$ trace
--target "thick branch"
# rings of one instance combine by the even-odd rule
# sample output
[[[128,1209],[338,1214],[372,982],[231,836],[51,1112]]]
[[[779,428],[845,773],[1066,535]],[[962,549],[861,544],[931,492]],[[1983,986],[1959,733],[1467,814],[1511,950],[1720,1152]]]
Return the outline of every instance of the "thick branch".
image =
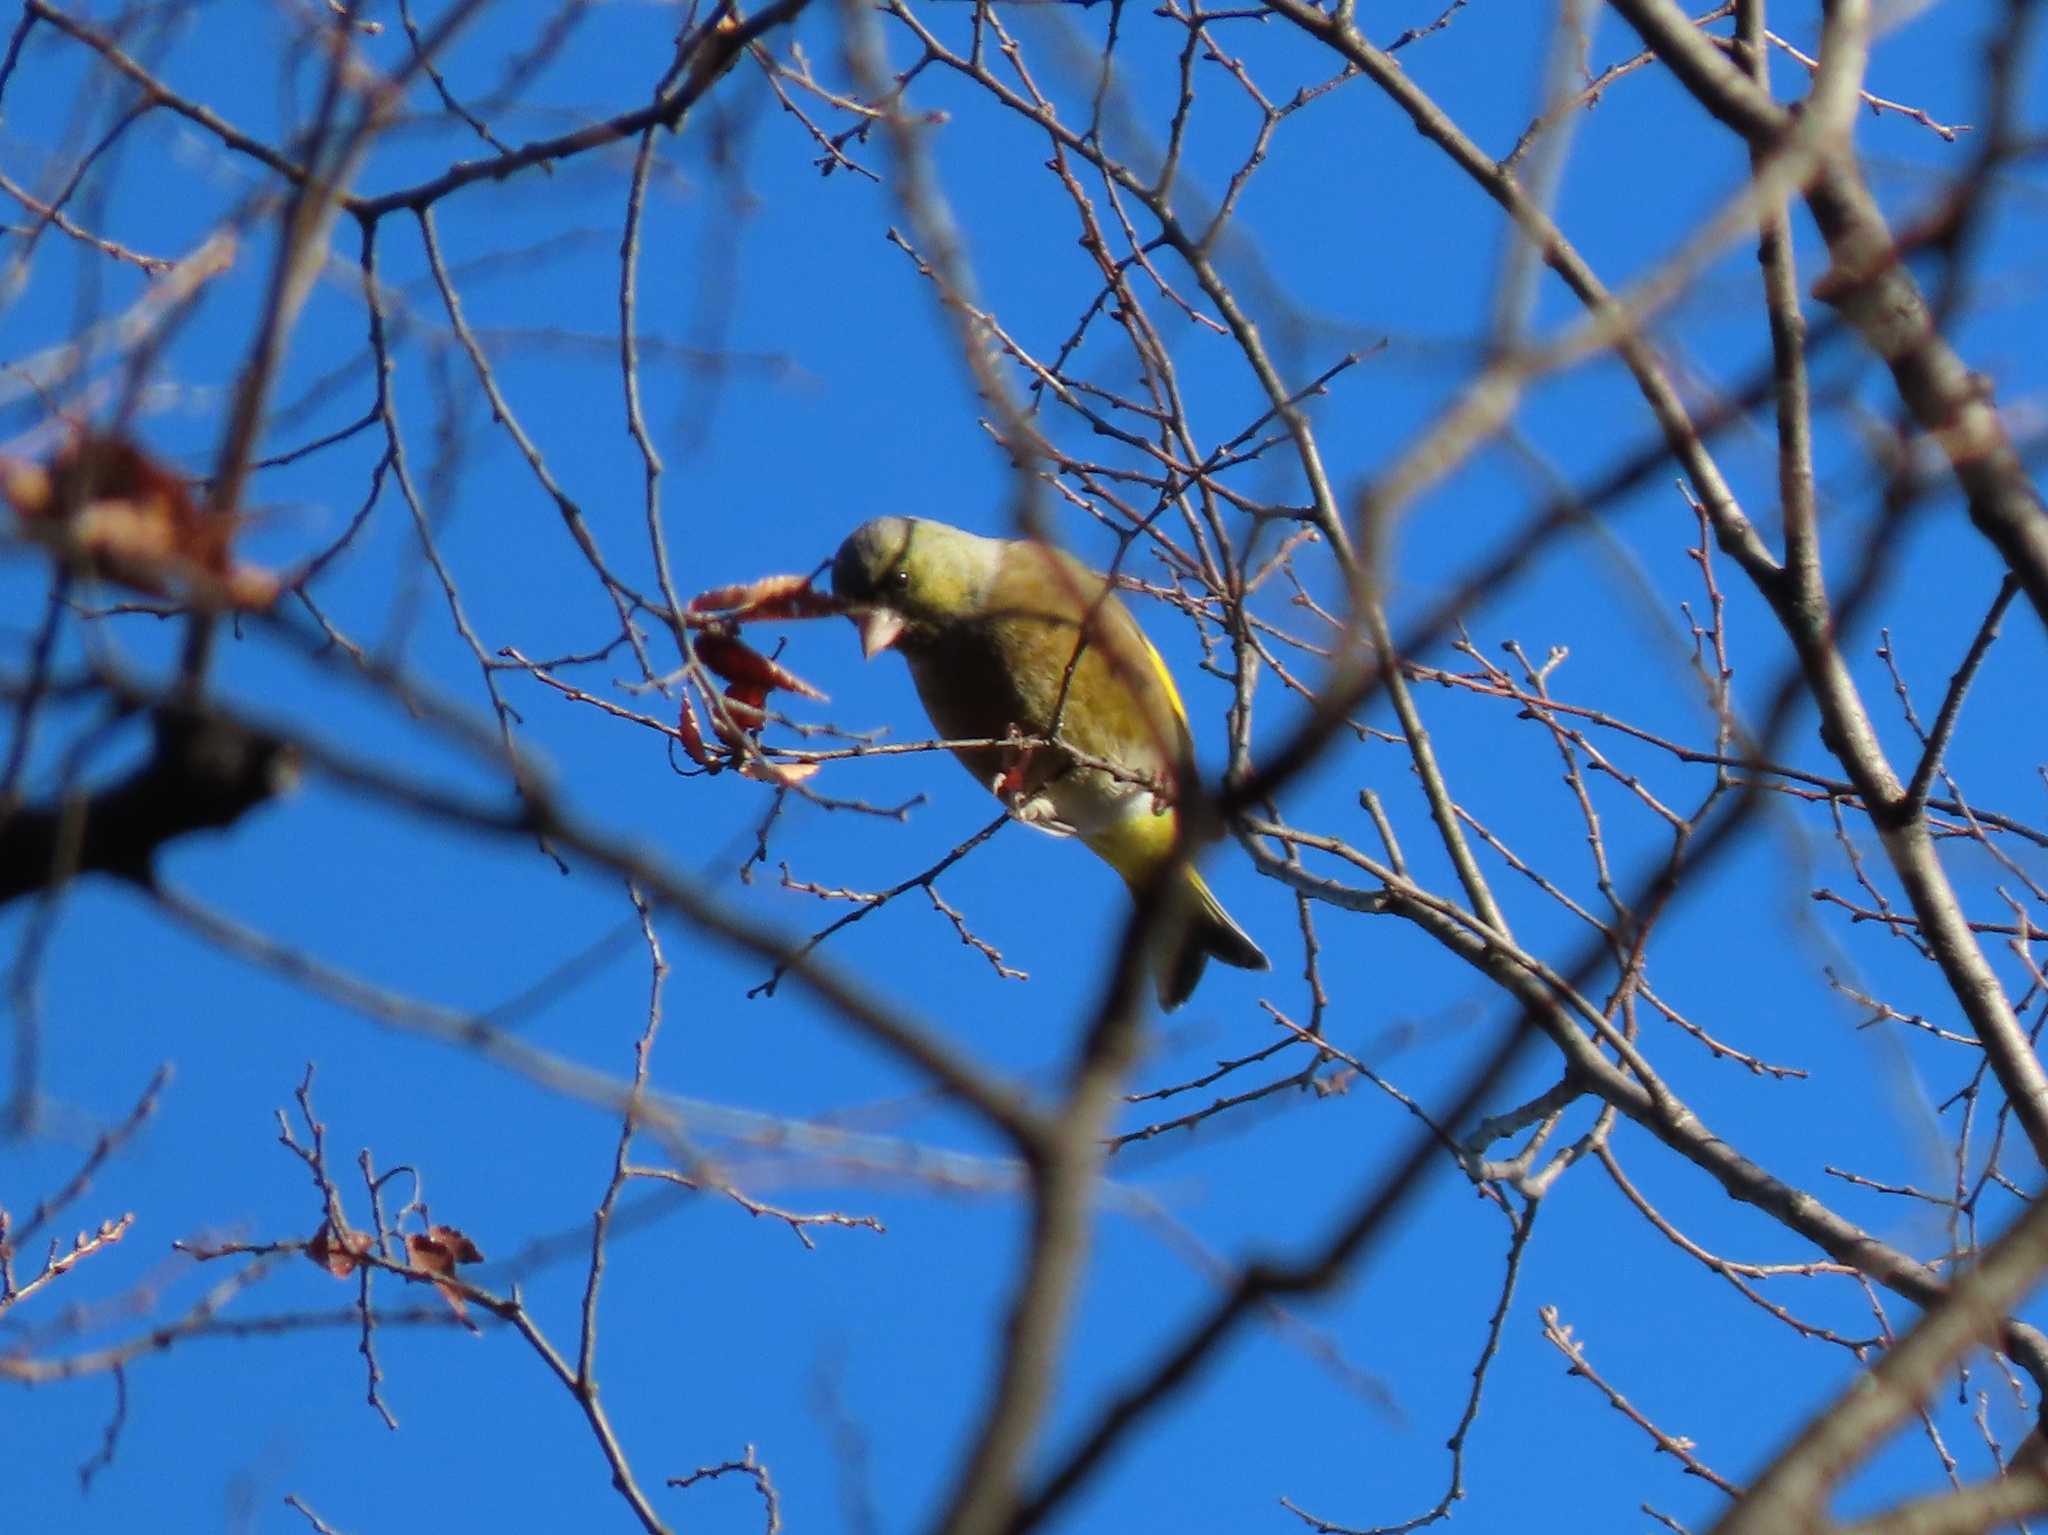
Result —
[[[164,709],[154,715],[155,750],[133,774],[94,794],[62,797],[47,805],[25,808],[0,822],[0,906],[83,872],[99,872],[145,885],[152,882],[156,856],[163,845],[195,832],[222,829],[291,786],[296,772],[296,750],[278,738],[226,718]]]
[[[1992,401],[1990,381],[1970,369],[1940,334],[1919,287],[1900,258],[1898,244],[1851,154],[1826,160],[1806,192],[1807,206],[1829,248],[1833,268],[1816,284],[1815,295],[1838,309],[1888,368],[1905,409],[1942,451],[1967,498],[1971,518],[2022,584],[2042,621],[2048,624],[2048,513]],[[1709,112],[1744,136],[1757,151],[1774,148],[1795,122],[1692,25],[1673,0],[1612,0],[1613,5]]]
[[[1980,1263],[1957,1278],[1944,1301],[1933,1309],[1890,1351],[1858,1389],[1844,1393],[1796,1439],[1717,1528],[1717,1535],[1740,1535],[1808,1528],[1821,1512],[1830,1489],[1889,1432],[1931,1396],[1952,1364],[1973,1344],[1997,1338],[2004,1317],[2035,1287],[2048,1263],[2048,1204],[2036,1204],[1986,1253]],[[2015,1480],[2035,1484],[2022,1512],[2039,1508],[2039,1481],[2030,1474]],[[1952,1524],[1931,1523],[1894,1528],[1962,1528]]]
[[[1545,967],[1506,938],[1487,935],[1480,924],[1384,869],[1374,869],[1384,888],[1371,894],[1378,907],[1412,922],[1515,998],[1566,1060],[1567,1080],[1601,1098],[1714,1179],[1732,1199],[1753,1206],[1810,1241],[1831,1256],[1922,1307],[1936,1306],[1949,1290],[1932,1268],[1857,1227],[1807,1192],[1789,1184],[1748,1159],[1674,1095],[1638,1053],[1627,1071],[1608,1058],[1574,1022],[1571,990],[1557,985]],[[2017,1319],[2006,1323],[2000,1346],[2048,1393],[2048,1338]],[[1268,855],[1259,859],[1263,870],[1288,883],[1340,905],[1343,887],[1290,867]]]

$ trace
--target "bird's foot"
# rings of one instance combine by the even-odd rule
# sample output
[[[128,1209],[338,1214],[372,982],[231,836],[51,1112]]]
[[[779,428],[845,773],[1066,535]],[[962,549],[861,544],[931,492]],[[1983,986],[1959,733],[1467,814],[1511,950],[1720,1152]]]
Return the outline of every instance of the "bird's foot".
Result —
[[[1019,744],[1004,750],[1001,769],[989,779],[988,786],[1014,819],[1056,835],[1074,835],[1074,827],[1064,820],[1047,790],[1050,781],[1040,770],[1042,763],[1038,749],[1024,744],[1020,738]],[[1014,725],[1008,733],[1014,738],[1021,734]]]
[[[1028,797],[1011,797],[1004,801],[1012,817],[1020,822],[1064,834],[1072,830],[1061,821],[1057,808],[1048,796],[1039,795]]]
[[[1020,805],[1043,801],[1043,796],[1034,790],[1033,779],[1042,776],[1034,773],[1036,755],[1032,748],[1024,744],[1019,729],[1013,723],[1007,731],[1007,737],[1018,743],[1002,749],[999,771],[989,781],[990,791],[1016,814]]]
[[[1061,818],[1058,808],[1048,794],[1028,790],[1021,762],[990,779],[989,787],[1015,820],[1057,835],[1072,835],[1074,829]]]

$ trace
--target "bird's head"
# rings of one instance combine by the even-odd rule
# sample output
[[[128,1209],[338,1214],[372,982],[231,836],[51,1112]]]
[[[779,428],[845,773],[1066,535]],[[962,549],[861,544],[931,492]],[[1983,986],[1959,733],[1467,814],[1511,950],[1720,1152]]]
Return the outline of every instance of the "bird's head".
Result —
[[[858,627],[864,657],[869,658],[901,641],[917,646],[936,638],[946,627],[975,613],[1001,547],[999,542],[921,518],[883,517],[862,524],[843,542],[833,562],[832,579],[834,594],[847,604]]]

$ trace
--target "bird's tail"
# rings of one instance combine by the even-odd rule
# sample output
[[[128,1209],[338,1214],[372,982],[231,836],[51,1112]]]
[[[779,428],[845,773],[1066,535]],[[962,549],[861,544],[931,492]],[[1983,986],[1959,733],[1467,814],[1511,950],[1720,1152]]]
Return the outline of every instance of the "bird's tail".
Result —
[[[1171,1011],[1185,1002],[1197,986],[1210,956],[1235,967],[1251,970],[1268,970],[1269,959],[1247,933],[1229,916],[1198,872],[1192,866],[1184,867],[1174,896],[1179,909],[1162,926],[1163,939],[1154,958],[1154,980],[1162,1009]]]

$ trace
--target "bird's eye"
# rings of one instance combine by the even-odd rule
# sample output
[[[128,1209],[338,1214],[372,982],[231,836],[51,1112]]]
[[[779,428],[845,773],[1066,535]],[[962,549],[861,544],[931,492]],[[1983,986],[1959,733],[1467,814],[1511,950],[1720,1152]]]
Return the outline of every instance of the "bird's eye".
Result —
[[[906,590],[910,583],[910,572],[905,568],[900,567],[891,572],[889,579],[890,585],[897,590]]]

